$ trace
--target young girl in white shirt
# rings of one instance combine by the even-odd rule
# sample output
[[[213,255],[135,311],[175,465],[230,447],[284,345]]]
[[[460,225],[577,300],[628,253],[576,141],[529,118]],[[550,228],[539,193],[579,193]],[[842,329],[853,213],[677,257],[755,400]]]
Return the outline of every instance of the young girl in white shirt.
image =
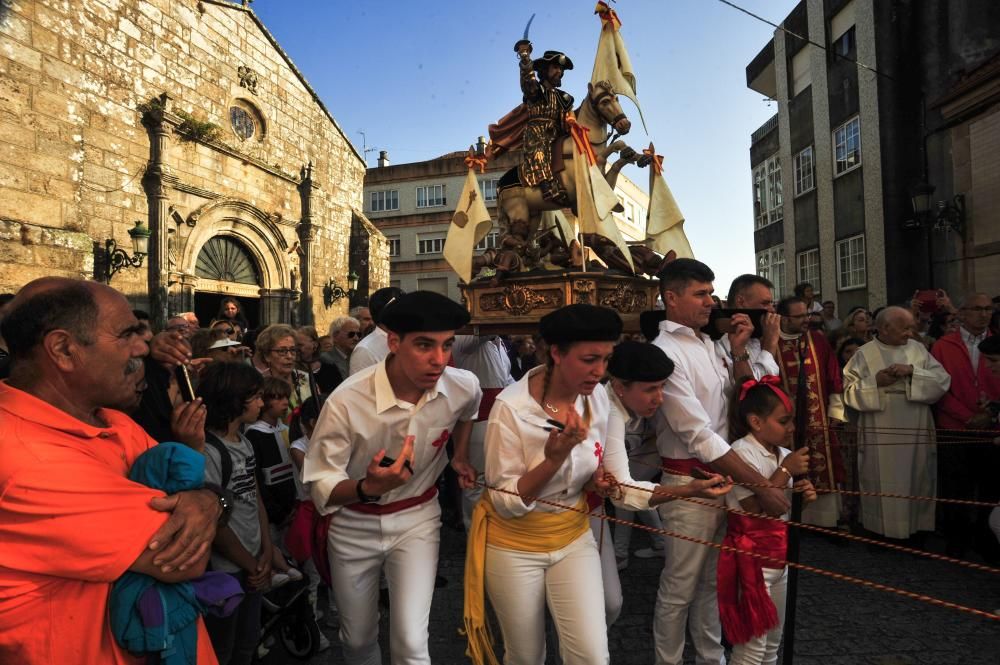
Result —
[[[718,588],[720,615],[723,629],[733,648],[729,665],[772,665],[776,663],[784,616],[787,566],[731,552],[720,553],[718,565]],[[731,431],[743,437],[732,443],[732,448],[742,459],[776,486],[793,488],[803,493],[803,502],[815,501],[817,494],[808,479],[793,480],[808,472],[808,448],[803,447],[793,452],[786,448],[794,429],[794,411],[790,398],[781,390],[779,377],[767,376],[758,381],[751,379],[742,382],[734,405]],[[774,521],[730,512],[724,545],[782,560],[787,557],[787,526]],[[751,513],[763,513],[751,489],[736,486],[726,499],[727,506]],[[788,520],[787,512],[781,519]]]

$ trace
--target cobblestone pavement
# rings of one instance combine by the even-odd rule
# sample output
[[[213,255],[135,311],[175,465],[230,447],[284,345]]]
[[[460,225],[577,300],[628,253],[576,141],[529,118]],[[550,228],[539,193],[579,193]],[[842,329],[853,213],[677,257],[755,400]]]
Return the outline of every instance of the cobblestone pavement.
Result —
[[[1000,661],[1000,623],[804,572],[799,577],[798,615],[794,661],[796,665],[997,665]],[[1000,576],[857,543],[839,546],[807,532],[802,538],[802,562],[981,609],[990,610],[1000,607]],[[611,660],[614,665],[649,665],[653,662],[651,620],[662,559],[631,558],[629,567],[621,573],[626,602],[619,620],[609,631]],[[435,593],[430,626],[430,651],[433,663],[447,665],[469,663],[464,657],[464,641],[456,634],[462,620],[461,578],[464,559],[464,534],[444,526],[439,572],[450,582]],[[335,629],[322,626],[333,647],[309,661],[314,665],[343,663]],[[263,662],[269,665],[302,662],[291,659],[278,644]],[[383,616],[380,635],[384,663],[389,664],[387,617]],[[646,534],[633,532],[632,550],[648,546]],[[559,662],[551,652],[546,664]],[[695,662],[689,648],[686,663]]]

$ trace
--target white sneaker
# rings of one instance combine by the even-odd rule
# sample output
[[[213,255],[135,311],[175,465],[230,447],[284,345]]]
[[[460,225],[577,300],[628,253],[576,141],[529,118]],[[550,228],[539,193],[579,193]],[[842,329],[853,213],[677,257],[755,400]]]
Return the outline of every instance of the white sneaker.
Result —
[[[324,651],[330,648],[331,645],[327,637],[320,632],[320,637],[318,645],[317,651],[320,652]]]
[[[261,643],[257,648],[256,653],[258,659],[263,659],[266,657],[270,650]]]
[[[634,554],[637,558],[646,559],[657,557],[665,557],[663,549],[655,548],[642,548],[634,552]]]
[[[290,575],[280,572],[272,573],[271,580],[271,588],[274,589],[284,585],[288,583],[291,579]]]
[[[291,581],[299,581],[303,579],[303,575],[300,571],[293,567],[290,567],[285,573]]]

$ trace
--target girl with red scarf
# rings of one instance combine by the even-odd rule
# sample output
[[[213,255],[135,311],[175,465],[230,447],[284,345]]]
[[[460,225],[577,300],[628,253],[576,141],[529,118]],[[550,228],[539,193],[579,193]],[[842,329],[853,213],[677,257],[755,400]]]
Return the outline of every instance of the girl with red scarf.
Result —
[[[723,630],[733,647],[729,665],[759,665],[776,663],[782,632],[788,566],[725,550],[720,555],[718,565],[718,588],[720,613]],[[808,473],[809,449],[804,447],[792,452],[785,447],[794,429],[793,407],[790,398],[779,388],[779,377],[767,376],[759,380],[742,381],[731,430],[744,436],[732,444],[732,448],[742,459],[776,486],[793,488],[802,492],[804,503],[814,501],[817,495],[811,483],[805,478],[793,482],[793,477]],[[787,525],[745,514],[730,513],[724,545],[781,560],[786,559]],[[737,486],[727,497],[727,506],[755,514],[763,513],[751,489]]]

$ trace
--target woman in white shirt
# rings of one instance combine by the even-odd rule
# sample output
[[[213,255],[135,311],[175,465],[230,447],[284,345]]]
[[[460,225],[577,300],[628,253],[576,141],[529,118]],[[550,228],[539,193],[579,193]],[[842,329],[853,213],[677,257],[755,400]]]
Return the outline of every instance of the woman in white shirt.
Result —
[[[486,625],[482,592],[484,584],[504,635],[505,665],[543,665],[545,658],[545,607],[549,608],[559,635],[562,660],[565,665],[605,664],[609,662],[601,558],[587,519],[586,490],[595,490],[606,496],[616,490],[617,500],[641,509],[671,498],[651,493],[657,487],[649,482],[647,489],[618,487],[608,474],[631,486],[623,440],[612,438],[609,431],[610,399],[601,382],[623,323],[614,310],[578,303],[557,310],[540,319],[540,334],[549,347],[545,365],[535,368],[498,395],[487,426],[485,479],[489,489],[474,511],[467,552],[465,621],[473,663],[496,663]]]

